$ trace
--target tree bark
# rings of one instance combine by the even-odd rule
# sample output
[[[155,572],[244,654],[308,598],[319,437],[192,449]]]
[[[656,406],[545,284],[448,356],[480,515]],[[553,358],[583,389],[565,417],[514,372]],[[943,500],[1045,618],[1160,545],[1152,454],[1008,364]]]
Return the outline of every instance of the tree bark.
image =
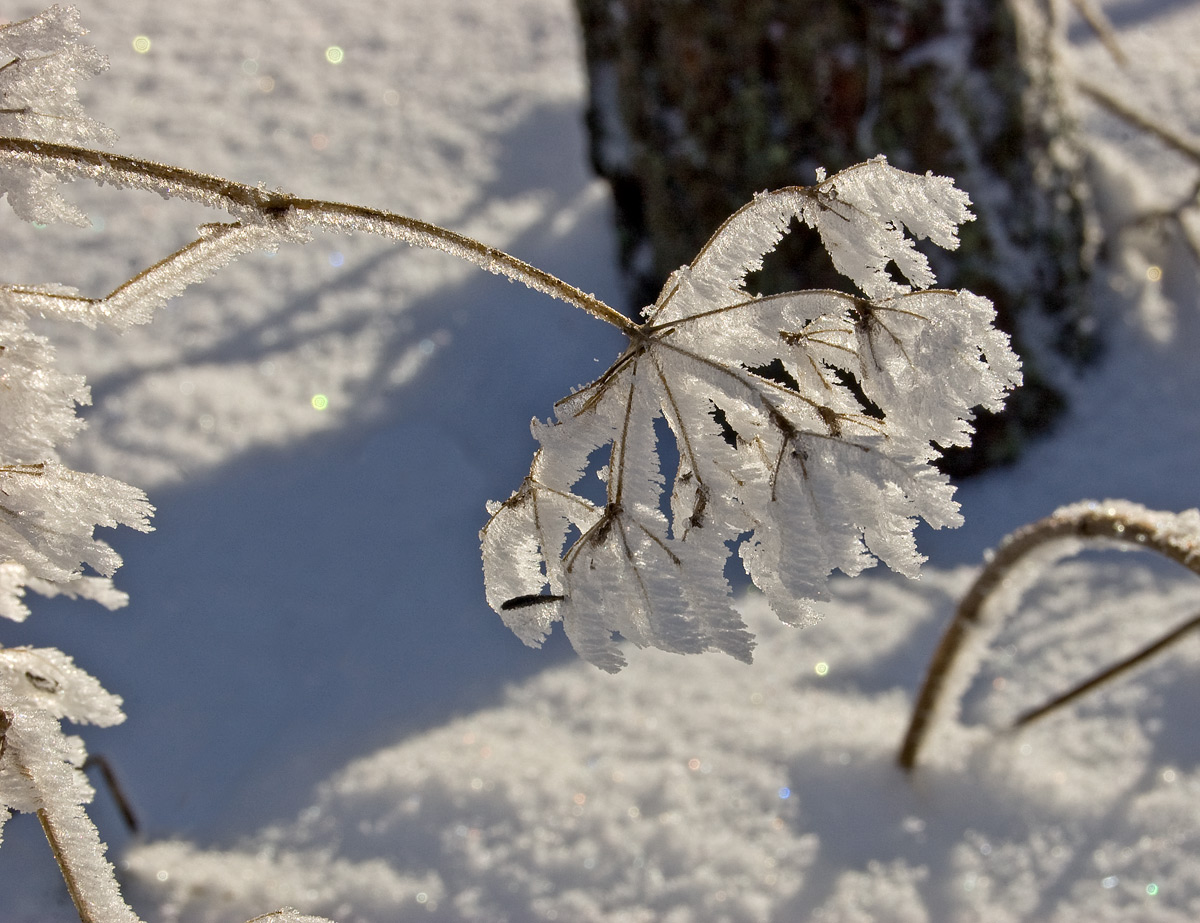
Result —
[[[1058,35],[1053,0],[578,0],[590,81],[589,119],[594,166],[614,187],[623,262],[636,304],[650,304],[670,271],[691,260],[715,227],[759,190],[813,182],[817,166],[832,172],[882,153],[898,168],[949,175],[972,196],[977,220],[963,228],[961,250],[947,256],[929,253],[944,287],[969,289],[992,299],[1026,366],[1026,382],[1001,418],[982,419],[973,449],[951,455],[947,467],[960,475],[1013,457],[1026,434],[1046,426],[1062,404],[1038,369],[1063,355],[1082,359],[1093,349],[1084,294],[1090,253],[1087,196],[1058,69]],[[762,292],[821,287],[844,288],[816,241],[794,233],[750,284]]]

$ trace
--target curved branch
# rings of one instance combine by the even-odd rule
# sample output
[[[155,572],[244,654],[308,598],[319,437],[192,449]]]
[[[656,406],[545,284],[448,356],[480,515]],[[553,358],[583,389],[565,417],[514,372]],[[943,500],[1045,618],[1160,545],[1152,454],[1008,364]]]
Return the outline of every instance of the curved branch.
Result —
[[[630,334],[639,326],[601,300],[505,252],[438,225],[382,210],[290,195],[152,161],[75,146],[17,138],[0,138],[0,166],[34,167],[62,177],[89,179],[97,183],[138,188],[224,210],[246,223],[269,226],[276,223],[342,233],[370,233],[416,246],[440,250],[582,309]]]
[[[1050,543],[1082,539],[1127,543],[1155,551],[1175,561],[1200,576],[1200,537],[1194,528],[1182,528],[1174,514],[1157,513],[1131,503],[1108,501],[1102,504],[1087,502],[1061,508],[1050,516],[1016,530],[1002,541],[960,602],[953,619],[941,638],[926,671],[897,760],[899,766],[908,773],[914,768],[921,745],[942,702],[943,695],[965,641],[984,624],[985,605],[994,592],[1010,577],[1018,564],[1036,550]]]

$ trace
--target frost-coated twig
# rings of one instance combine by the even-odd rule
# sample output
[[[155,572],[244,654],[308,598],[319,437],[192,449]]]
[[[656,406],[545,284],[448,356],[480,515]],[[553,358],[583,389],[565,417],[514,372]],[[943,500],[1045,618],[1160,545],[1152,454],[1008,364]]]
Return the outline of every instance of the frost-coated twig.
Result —
[[[49,812],[45,809],[38,809],[37,815],[56,862],[62,874],[70,896],[82,923],[101,923],[93,914],[87,890],[76,875],[72,859],[74,852],[64,843],[64,839]]]
[[[35,167],[64,178],[86,178],[100,184],[133,187],[227,211],[240,221],[224,227],[279,229],[279,239],[298,230],[319,230],[343,233],[370,233],[416,246],[440,250],[582,309],[628,333],[638,325],[601,300],[505,252],[438,225],[383,210],[296,196],[282,191],[272,191],[165,164],[82,147],[18,138],[0,138],[0,167]],[[163,261],[171,261],[204,242],[202,238]],[[162,262],[129,280],[134,283],[161,266]]]
[[[944,693],[965,642],[985,624],[985,604],[1012,575],[1018,564],[1037,550],[1052,543],[1083,539],[1133,544],[1163,554],[1200,576],[1200,513],[1194,510],[1182,514],[1158,513],[1124,501],[1106,501],[1102,503],[1086,502],[1061,508],[1052,515],[1013,532],[1001,542],[959,604],[952,621],[941,638],[926,671],[897,760],[901,768],[911,772],[933,719],[943,704]]]
[[[75,666],[71,659],[53,648],[0,648],[0,730],[3,734],[4,773],[0,774],[0,807],[36,814],[82,923],[141,923],[124,901],[111,864],[105,857],[106,849],[84,807],[94,793],[81,769],[84,753],[81,741],[63,733],[61,721],[110,727],[123,719],[119,699],[105,692],[96,679]]]

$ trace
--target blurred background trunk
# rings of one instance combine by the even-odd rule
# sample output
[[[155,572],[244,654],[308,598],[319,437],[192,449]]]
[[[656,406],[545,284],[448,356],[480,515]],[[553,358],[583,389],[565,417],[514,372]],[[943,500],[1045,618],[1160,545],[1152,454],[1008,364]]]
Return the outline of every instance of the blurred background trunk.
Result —
[[[977,220],[962,228],[962,248],[951,255],[929,252],[941,284],[991,297],[1026,364],[1026,381],[1001,417],[981,417],[974,446],[949,454],[943,467],[959,476],[1014,457],[1029,434],[1047,426],[1063,405],[1046,372],[1056,363],[1086,358],[1093,349],[1085,292],[1090,251],[1087,200],[1071,123],[1059,78],[1054,0],[578,0],[590,83],[589,125],[594,166],[614,187],[622,260],[634,306],[650,304],[669,272],[690,261],[720,223],[759,190],[814,182],[817,166],[832,172],[882,153],[901,169],[949,175],[971,195]],[[749,284],[760,292],[847,285],[834,272],[814,235],[792,234]]]

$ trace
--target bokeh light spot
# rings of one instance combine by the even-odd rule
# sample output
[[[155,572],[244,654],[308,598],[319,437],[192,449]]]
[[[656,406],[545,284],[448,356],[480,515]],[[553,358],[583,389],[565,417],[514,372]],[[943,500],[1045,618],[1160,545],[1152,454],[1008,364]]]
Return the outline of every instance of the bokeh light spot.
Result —
[[[344,50],[340,47],[335,45],[328,47],[325,51],[325,57],[328,62],[335,65],[342,63],[344,59]]]
[[[149,52],[151,47],[151,41],[147,36],[139,35],[134,38],[132,42],[132,46],[135,51],[140,54],[144,54]]]
[[[329,400],[325,394],[315,394],[311,399],[311,405],[315,410],[322,411],[326,409],[329,405]]]

